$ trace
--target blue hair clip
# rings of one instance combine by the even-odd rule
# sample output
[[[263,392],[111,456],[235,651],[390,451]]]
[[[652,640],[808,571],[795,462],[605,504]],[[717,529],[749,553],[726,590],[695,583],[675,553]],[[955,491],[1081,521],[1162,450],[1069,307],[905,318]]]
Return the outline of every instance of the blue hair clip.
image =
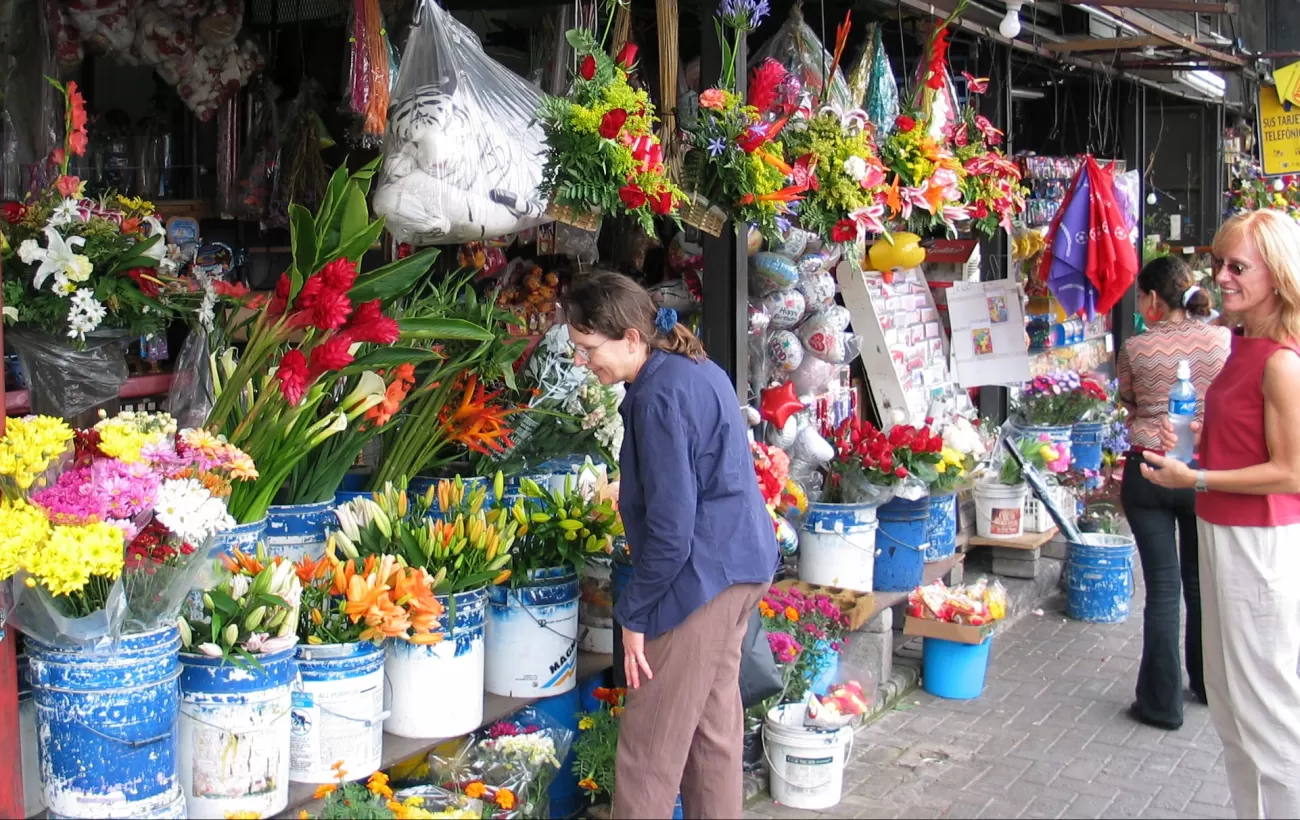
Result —
[[[670,334],[678,321],[678,315],[676,311],[671,308],[662,307],[658,309],[655,320],[655,326],[657,330],[663,334]]]

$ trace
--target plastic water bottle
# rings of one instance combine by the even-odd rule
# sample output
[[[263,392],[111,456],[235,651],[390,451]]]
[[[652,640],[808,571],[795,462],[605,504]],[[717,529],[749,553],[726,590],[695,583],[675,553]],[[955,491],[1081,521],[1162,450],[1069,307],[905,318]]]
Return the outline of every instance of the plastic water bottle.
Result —
[[[1196,420],[1198,405],[1197,393],[1191,381],[1190,364],[1186,359],[1179,362],[1176,374],[1178,380],[1170,392],[1168,402],[1168,417],[1177,437],[1177,443],[1174,449],[1167,454],[1180,462],[1189,463],[1193,460],[1195,435],[1191,428],[1192,423]]]

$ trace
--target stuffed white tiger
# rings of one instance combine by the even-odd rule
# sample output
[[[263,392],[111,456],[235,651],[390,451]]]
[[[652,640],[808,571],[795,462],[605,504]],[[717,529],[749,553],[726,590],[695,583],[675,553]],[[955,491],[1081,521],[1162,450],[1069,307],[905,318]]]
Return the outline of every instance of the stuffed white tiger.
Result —
[[[374,211],[386,217],[388,228],[399,241],[421,244],[454,244],[517,232],[543,222],[546,204],[535,192],[541,179],[545,150],[543,135],[533,114],[543,101],[543,93],[498,64],[479,49],[461,47],[456,55],[439,54],[440,67],[457,69],[407,92],[399,87],[389,118],[383,171],[374,198]],[[461,26],[449,16],[436,23]]]

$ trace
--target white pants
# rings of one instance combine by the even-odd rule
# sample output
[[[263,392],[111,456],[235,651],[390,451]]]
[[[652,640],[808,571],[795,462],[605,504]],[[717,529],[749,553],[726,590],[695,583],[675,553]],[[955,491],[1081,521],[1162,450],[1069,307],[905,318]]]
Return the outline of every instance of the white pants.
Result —
[[[1212,721],[1222,742],[1231,796],[1239,818],[1300,818],[1300,674],[1296,673],[1300,652],[1300,524],[1277,527],[1240,527],[1215,525],[1199,521],[1199,552],[1203,621],[1204,675]]]

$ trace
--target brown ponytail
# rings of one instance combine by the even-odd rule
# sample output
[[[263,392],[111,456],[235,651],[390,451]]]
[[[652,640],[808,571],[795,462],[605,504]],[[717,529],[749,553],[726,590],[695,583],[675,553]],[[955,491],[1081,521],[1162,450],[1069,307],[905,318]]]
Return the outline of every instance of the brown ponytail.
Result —
[[[1212,303],[1208,292],[1196,284],[1196,276],[1188,264],[1180,258],[1172,255],[1157,258],[1148,263],[1137,276],[1137,286],[1145,293],[1155,292],[1170,309],[1184,310],[1189,316],[1208,317],[1212,312]]]
[[[695,361],[703,361],[706,356],[703,344],[688,328],[679,322],[674,323],[668,331],[660,331],[657,326],[660,310],[648,292],[628,276],[611,271],[595,270],[576,277],[562,297],[562,304],[567,322],[580,332],[600,334],[612,339],[624,338],[628,330],[636,329],[649,347],[686,356]]]

